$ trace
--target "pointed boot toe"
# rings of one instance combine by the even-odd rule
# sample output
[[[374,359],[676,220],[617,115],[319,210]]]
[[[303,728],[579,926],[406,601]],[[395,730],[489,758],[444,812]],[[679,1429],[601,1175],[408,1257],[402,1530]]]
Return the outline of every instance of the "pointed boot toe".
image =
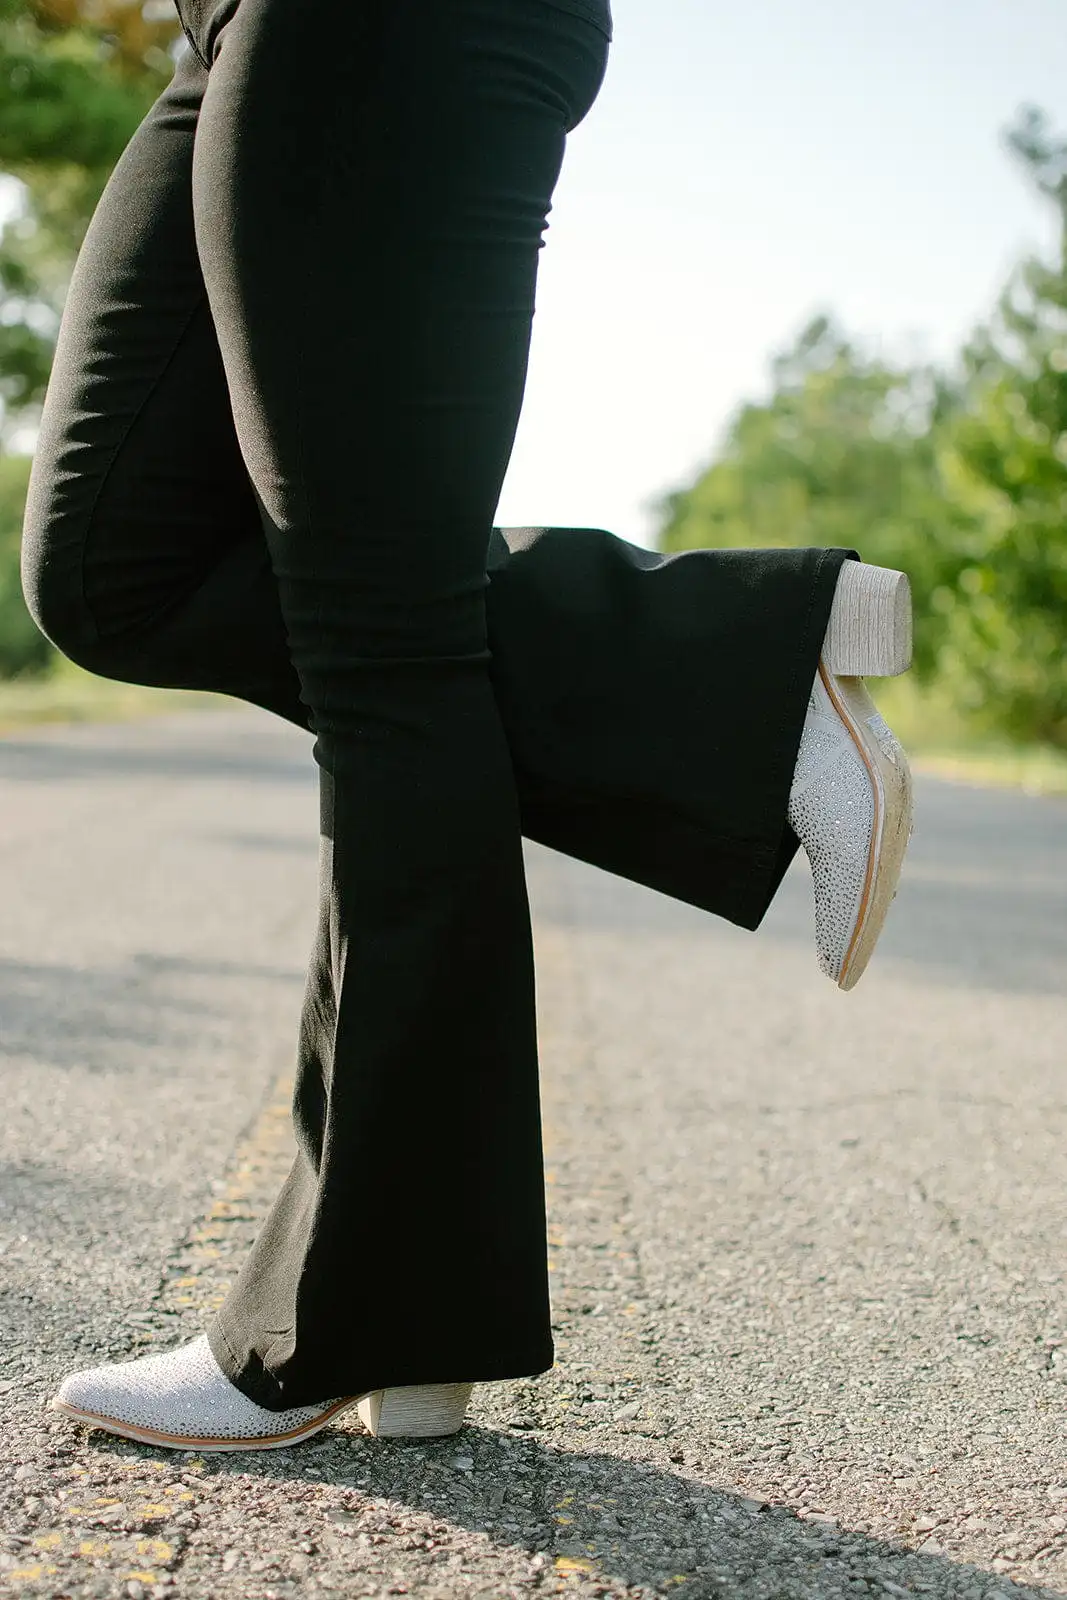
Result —
[[[182,1450],[221,1451],[279,1448],[295,1444],[313,1435],[355,1403],[355,1396],[280,1412],[271,1412],[253,1403],[225,1377],[213,1356],[204,1334],[190,1344],[162,1354],[76,1372],[64,1380],[49,1405],[88,1426],[145,1443]]]

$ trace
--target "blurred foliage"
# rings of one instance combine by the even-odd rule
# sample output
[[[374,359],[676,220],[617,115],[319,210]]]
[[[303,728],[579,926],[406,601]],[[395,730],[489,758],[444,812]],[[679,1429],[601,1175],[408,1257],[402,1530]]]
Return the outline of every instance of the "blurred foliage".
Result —
[[[1008,148],[1058,215],[1060,234],[1057,260],[1027,259],[1013,273],[988,323],[975,330],[951,372],[928,366],[896,366],[860,353],[825,314],[809,322],[792,349],[774,360],[771,399],[737,411],[715,459],[691,487],[663,501],[660,546],[669,551],[705,546],[842,545],[857,548],[865,559],[910,573],[916,600],[916,676],[946,691],[964,718],[1020,738],[1067,746],[1067,144],[1054,138],[1042,112],[1028,107],[1005,137]]]
[[[116,160],[174,71],[171,47],[182,30],[169,0],[0,0],[0,172],[18,189],[19,215],[5,226],[0,242],[0,398],[5,406],[0,445],[43,399],[70,272],[96,203]]]
[[[977,331],[963,352],[964,402],[941,433],[941,469],[948,494],[965,519],[957,543],[961,566],[955,584],[935,590],[931,598],[945,624],[940,660],[965,709],[989,712],[1010,733],[1067,747],[1067,143],[1050,139],[1043,116],[1031,110],[1009,136],[1009,143],[1045,197],[1057,208],[1060,231],[1059,260],[1050,265],[1033,258],[1021,264],[1001,298],[990,325]]]
[[[953,412],[959,398],[948,381],[929,368],[908,370],[863,357],[826,316],[819,316],[804,330],[793,349],[773,362],[773,397],[765,404],[745,404],[734,418],[723,452],[690,490],[670,496],[660,543],[667,551],[698,547],[838,545],[857,548],[867,561],[907,569],[919,595],[951,580],[951,558],[944,535],[949,508],[940,483],[934,426]],[[927,677],[935,669],[942,626],[916,608],[916,668]]]
[[[17,211],[0,234],[0,452],[6,452],[17,429],[35,423],[44,397],[70,273],[98,199],[120,154],[173,73],[173,44],[182,31],[171,0],[0,0],[0,173],[17,198]],[[0,453],[0,677],[46,672],[55,656],[24,608],[19,577],[19,545],[29,457]]]
[[[53,654],[52,648],[37,629],[26,608],[22,594],[19,563],[23,510],[31,460],[28,456],[11,455],[0,459],[0,678],[45,673],[51,665]]]

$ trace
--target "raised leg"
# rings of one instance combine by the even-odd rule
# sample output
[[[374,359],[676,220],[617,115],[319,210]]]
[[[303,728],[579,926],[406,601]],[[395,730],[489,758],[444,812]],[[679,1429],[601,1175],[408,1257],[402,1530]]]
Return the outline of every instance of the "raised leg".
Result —
[[[664,558],[597,529],[495,529],[490,542],[486,601],[492,677],[515,773],[525,835],[749,927],[757,927],[797,846],[785,817],[792,766],[844,550],[696,551]],[[95,672],[127,682],[229,693],[308,728],[257,503],[234,426],[233,408],[195,241],[190,191],[193,144],[208,73],[190,51],[116,166],[89,230],[69,293],[31,477],[24,546],[24,587],[39,624],[67,655]],[[344,479],[353,507],[360,499],[357,473]]]

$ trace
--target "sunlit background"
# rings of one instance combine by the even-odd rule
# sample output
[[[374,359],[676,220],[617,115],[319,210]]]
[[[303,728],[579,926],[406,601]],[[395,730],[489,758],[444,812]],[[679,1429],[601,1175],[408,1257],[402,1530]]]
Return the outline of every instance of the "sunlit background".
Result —
[[[503,524],[597,525],[646,543],[655,525],[648,506],[664,489],[691,482],[736,404],[767,391],[769,355],[791,342],[809,316],[825,308],[878,353],[948,358],[990,305],[1019,256],[1052,245],[1058,223],[1001,147],[1000,132],[1024,102],[1043,106],[1058,127],[1067,123],[1067,15],[1059,0],[907,0],[861,6],[841,0],[760,0],[754,5],[723,5],[711,0],[615,0],[615,41],[603,91],[585,123],[572,136],[542,259],[538,313],[525,410],[498,517]]]
[[[830,310],[858,341],[887,356],[949,358],[1023,254],[1050,248],[1058,223],[1002,149],[1000,133],[1023,103],[1040,104],[1058,126],[1067,123],[1067,16],[1059,0],[903,0],[860,7],[842,0],[765,0],[748,7],[705,0],[614,0],[615,34],[606,81],[594,109],[571,139],[542,257],[537,318],[525,409],[499,511],[500,522],[603,526],[640,543],[652,542],[655,500],[664,490],[692,482],[737,403],[766,393],[769,360],[817,310]],[[0,219],[15,202],[11,184],[0,180]],[[16,440],[29,448],[32,429]]]

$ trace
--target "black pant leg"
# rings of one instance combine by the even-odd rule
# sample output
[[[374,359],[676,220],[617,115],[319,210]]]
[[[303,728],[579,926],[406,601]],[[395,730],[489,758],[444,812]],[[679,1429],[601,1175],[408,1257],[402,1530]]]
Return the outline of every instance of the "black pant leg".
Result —
[[[489,615],[494,681],[517,770],[526,836],[753,929],[762,919],[799,844],[786,819],[789,792],[809,696],[842,562],[858,554],[845,548],[693,551],[669,557],[643,550],[598,529],[535,528],[498,531],[492,547]]]
[[[697,551],[666,559],[596,529],[495,529],[490,547],[487,607],[492,677],[515,769],[525,835],[752,928],[757,924],[795,847],[785,823],[787,788],[803,719],[804,684],[811,680],[843,551]],[[308,728],[257,505],[234,428],[230,397],[195,244],[189,195],[193,142],[208,71],[188,52],[112,174],[75,269],[34,460],[24,542],[25,593],[39,624],[68,656],[101,675],[136,683],[228,693]]]
[[[491,526],[522,403],[540,244],[568,133],[593,102],[608,46],[597,25],[537,0],[311,0],[243,0],[217,36],[194,149],[192,185],[196,237],[244,460],[256,496],[302,700],[310,711],[322,791],[321,917],[304,1006],[295,1111],[298,1160],[209,1336],[218,1363],[248,1396],[277,1409],[391,1384],[519,1376],[551,1365],[531,942],[514,771],[489,671],[485,599]]]

